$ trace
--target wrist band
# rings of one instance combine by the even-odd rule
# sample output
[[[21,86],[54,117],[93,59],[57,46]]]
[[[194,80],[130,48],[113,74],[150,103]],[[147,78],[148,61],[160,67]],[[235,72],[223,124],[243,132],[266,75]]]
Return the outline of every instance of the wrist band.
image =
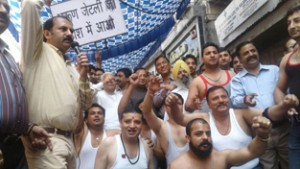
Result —
[[[36,126],[38,125],[30,122],[28,125],[28,129],[26,135],[29,135],[31,132],[34,126]]]

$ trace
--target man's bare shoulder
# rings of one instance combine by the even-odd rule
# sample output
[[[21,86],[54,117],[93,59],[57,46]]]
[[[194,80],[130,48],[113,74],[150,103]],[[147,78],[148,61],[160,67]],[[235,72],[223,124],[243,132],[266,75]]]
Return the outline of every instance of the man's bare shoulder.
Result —
[[[204,83],[202,79],[198,76],[199,77],[194,78],[189,88],[189,94],[191,93],[197,95],[201,98],[204,97],[203,95],[205,91],[205,87],[206,88]]]
[[[199,77],[201,76],[198,76],[192,80],[192,84],[195,86],[200,87],[204,85],[203,80]]]

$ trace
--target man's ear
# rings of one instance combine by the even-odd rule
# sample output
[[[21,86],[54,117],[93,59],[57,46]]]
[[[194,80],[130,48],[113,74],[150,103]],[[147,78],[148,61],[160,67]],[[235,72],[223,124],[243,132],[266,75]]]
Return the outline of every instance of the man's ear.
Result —
[[[190,137],[191,136],[187,135],[185,137],[188,143],[190,142]]]
[[[50,31],[48,30],[44,30],[43,34],[45,39],[46,39],[47,42],[48,40],[49,38],[50,40],[51,35],[52,35]]]

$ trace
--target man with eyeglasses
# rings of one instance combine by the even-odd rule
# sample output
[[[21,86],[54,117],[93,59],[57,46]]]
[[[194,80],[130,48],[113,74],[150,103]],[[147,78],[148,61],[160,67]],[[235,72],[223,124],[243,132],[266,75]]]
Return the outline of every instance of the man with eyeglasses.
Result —
[[[116,90],[117,84],[114,75],[111,73],[107,72],[102,75],[103,88],[104,90],[99,91],[96,95],[95,101],[100,105],[106,110],[106,114],[105,119],[104,128],[108,136],[114,135],[120,133],[120,127],[118,117],[118,106],[122,97],[122,93]]]

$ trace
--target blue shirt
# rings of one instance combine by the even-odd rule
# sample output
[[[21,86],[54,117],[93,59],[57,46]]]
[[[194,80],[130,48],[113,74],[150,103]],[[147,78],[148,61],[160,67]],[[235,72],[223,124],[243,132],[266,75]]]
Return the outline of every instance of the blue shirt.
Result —
[[[246,70],[245,69],[241,71],[235,76],[232,78],[231,83],[231,96],[230,98],[233,106],[237,108],[245,108],[249,107],[244,103],[244,96],[254,93],[258,94],[256,95],[253,100],[256,101],[256,106],[255,106],[251,108],[259,109],[263,109],[275,104],[274,96],[273,96],[275,88],[277,84],[279,74],[279,70],[278,66],[272,65],[264,65],[260,64],[259,72],[255,75],[250,73]]]

